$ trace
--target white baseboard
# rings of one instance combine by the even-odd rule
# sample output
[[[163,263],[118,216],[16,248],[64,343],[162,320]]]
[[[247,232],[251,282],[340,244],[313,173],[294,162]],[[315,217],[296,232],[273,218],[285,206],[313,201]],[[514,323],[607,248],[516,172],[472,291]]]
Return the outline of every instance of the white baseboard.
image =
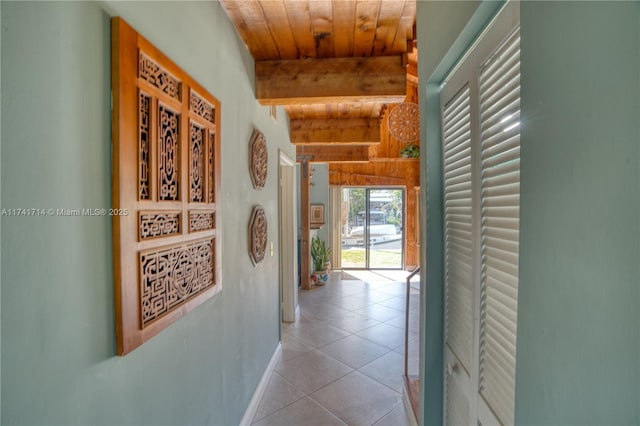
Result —
[[[243,416],[240,422],[240,426],[250,426],[262,398],[265,392],[271,376],[279,359],[280,353],[281,355],[282,346],[281,342],[279,342],[263,375]]]

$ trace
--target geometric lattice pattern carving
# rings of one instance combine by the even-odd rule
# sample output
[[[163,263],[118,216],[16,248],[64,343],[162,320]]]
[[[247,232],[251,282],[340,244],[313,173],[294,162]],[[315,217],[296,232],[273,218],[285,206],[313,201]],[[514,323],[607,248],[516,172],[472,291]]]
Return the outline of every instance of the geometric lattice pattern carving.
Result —
[[[180,138],[179,131],[179,115],[161,104],[159,107],[159,134],[158,143],[159,199],[167,201],[175,201],[179,199],[179,142]]]
[[[202,128],[193,123],[190,123],[190,147],[189,151],[190,175],[190,202],[204,202],[204,165],[205,167],[204,154],[205,134]]]
[[[194,91],[192,90],[190,93],[190,110],[201,117],[210,122],[215,124],[215,108]]]
[[[180,227],[181,217],[180,213],[140,213],[139,229],[140,231],[140,240],[142,240],[157,237],[175,235],[180,233]]]
[[[215,217],[213,212],[201,212],[190,212],[189,219],[190,224],[189,229],[190,232],[194,232],[213,229],[215,225]]]
[[[180,99],[181,85],[180,81],[175,78],[151,59],[142,53],[139,54],[139,76],[174,99]]]
[[[150,197],[150,179],[149,172],[150,166],[149,162],[150,134],[150,122],[151,116],[150,112],[151,106],[151,98],[140,91],[139,98],[139,161],[139,169],[138,173],[139,179],[139,200],[148,200]]]
[[[209,143],[207,144],[208,152],[207,156],[208,162],[208,171],[207,175],[208,185],[208,203],[215,203],[215,176],[214,172],[216,159],[215,158],[215,152],[213,144],[210,142],[216,140],[216,136],[213,132],[209,134]]]
[[[267,219],[265,211],[261,206],[256,206],[252,213],[249,226],[249,233],[250,247],[249,254],[253,264],[255,266],[262,262],[265,256],[268,234],[267,223]]]
[[[213,267],[214,260],[213,253],[213,240],[208,240],[162,250],[142,253],[140,257],[140,282],[142,325],[144,327],[200,292],[214,284]]]
[[[266,182],[268,167],[268,154],[267,150],[266,139],[262,133],[256,129],[253,134],[250,140],[250,150],[249,148],[250,157],[249,161],[250,165],[250,174],[253,185],[255,189],[262,189]]]
[[[221,206],[215,202],[220,199],[220,102],[179,67],[120,18],[112,18],[111,34],[112,62],[112,144],[113,148],[112,175],[112,206],[115,211],[129,211],[128,215],[113,216],[114,279],[116,354],[127,354],[222,289],[221,250],[222,233],[216,213]]]
[[[419,107],[417,104],[409,102],[404,102],[394,107],[389,114],[388,120],[389,130],[392,136],[399,141],[406,142],[410,142],[419,139]]]

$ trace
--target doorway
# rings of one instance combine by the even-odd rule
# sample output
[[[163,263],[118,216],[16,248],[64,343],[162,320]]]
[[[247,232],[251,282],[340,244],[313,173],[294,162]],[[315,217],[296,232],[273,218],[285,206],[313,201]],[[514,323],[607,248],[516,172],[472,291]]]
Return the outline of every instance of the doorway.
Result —
[[[342,189],[341,200],[341,264],[343,269],[402,269],[404,265],[404,202],[405,192],[403,188],[388,188],[351,187]]]
[[[283,152],[279,151],[279,214],[280,276],[281,316],[280,320],[284,322],[294,322],[298,302],[297,269],[297,249],[296,234],[297,230],[296,211],[295,168],[295,162]]]

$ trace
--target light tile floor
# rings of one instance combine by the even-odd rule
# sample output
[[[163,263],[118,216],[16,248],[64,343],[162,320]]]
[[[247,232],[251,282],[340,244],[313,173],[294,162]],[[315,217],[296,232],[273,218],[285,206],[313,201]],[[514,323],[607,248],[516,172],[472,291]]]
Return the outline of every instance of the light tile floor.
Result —
[[[405,271],[350,271],[333,273],[330,281],[325,286],[299,292],[300,315],[296,322],[283,324],[282,353],[253,420],[253,425],[296,426],[355,425],[404,426],[409,424],[402,401],[402,379],[404,364],[404,344],[406,277]],[[412,287],[409,315],[409,374],[418,374],[418,353],[419,291]]]

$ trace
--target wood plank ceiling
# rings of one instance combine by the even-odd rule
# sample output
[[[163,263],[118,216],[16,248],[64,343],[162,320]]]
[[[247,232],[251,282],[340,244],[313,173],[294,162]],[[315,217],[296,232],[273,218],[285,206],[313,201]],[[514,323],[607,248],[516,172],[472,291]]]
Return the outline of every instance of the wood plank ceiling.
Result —
[[[417,102],[417,50],[415,44],[416,0],[219,0],[255,60],[255,96],[262,105],[283,105],[289,115],[291,140],[296,146],[297,161],[301,164],[301,275],[310,278],[309,249],[309,162],[329,162],[329,184],[340,186],[360,185],[369,186],[382,185],[403,186],[407,189],[405,265],[418,265],[418,234],[413,217],[417,217],[416,201],[419,183],[419,162],[415,159],[400,159],[400,149],[409,141],[399,141],[392,135],[387,119],[396,105],[404,101]],[[303,289],[312,287],[309,279],[303,279]]]
[[[263,105],[284,105],[290,119],[292,143],[308,148],[318,145],[325,161],[335,149],[337,162],[344,157],[342,144],[365,145],[380,143],[380,117],[384,105],[403,102],[407,96],[407,81],[415,83],[416,55],[414,42],[416,6],[416,0],[219,0],[256,62],[256,96]]]

